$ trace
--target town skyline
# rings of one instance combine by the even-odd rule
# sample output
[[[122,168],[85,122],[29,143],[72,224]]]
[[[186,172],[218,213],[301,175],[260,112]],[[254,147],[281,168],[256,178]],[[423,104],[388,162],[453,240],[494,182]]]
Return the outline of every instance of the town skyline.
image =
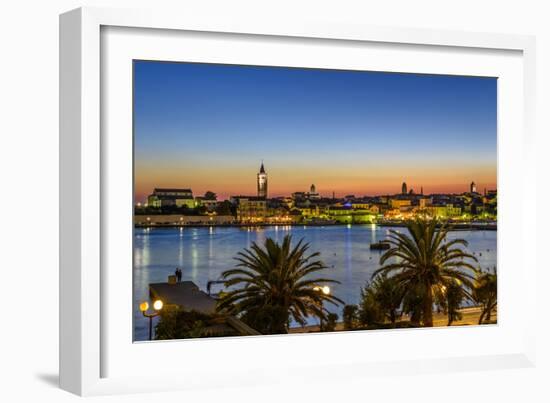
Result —
[[[401,182],[392,183],[387,186],[388,191],[379,193],[370,193],[366,191],[353,192],[344,190],[330,190],[328,186],[325,190],[315,181],[289,192],[277,192],[277,174],[274,180],[270,169],[266,169],[269,179],[269,189],[267,194],[267,198],[271,198],[290,197],[293,193],[300,192],[307,192],[313,184],[317,191],[322,198],[333,198],[341,199],[349,195],[353,195],[358,198],[394,195],[399,194],[403,183],[407,185],[408,190],[418,194],[430,195],[431,194],[460,194],[469,192],[471,183],[474,182],[477,188],[479,194],[483,194],[484,190],[488,191],[497,189],[497,184],[480,182],[471,179],[464,182],[448,185],[437,186],[431,185],[428,188],[421,183],[416,184],[405,179]],[[192,189],[194,196],[201,196],[208,192],[212,192],[216,194],[219,201],[228,200],[233,196],[257,196],[256,181],[253,174],[247,173],[248,183],[243,187],[244,191],[232,191],[224,193],[219,192],[213,185],[209,187],[204,185],[195,187],[185,184],[158,184],[144,191],[143,195],[136,194],[135,203],[146,203],[147,197],[152,193],[155,188]],[[337,185],[332,188],[341,189]],[[457,189],[451,191],[448,189]],[[263,159],[261,163],[263,166]]]
[[[422,186],[427,193],[461,193],[472,179],[482,188],[496,188],[497,176],[496,78],[292,68],[134,61],[134,181],[136,201],[145,199],[154,187],[188,187],[198,194],[211,190],[223,197],[239,194],[255,194],[254,177],[261,159],[269,163],[272,196],[283,196],[308,188],[313,182],[321,194],[391,194],[404,180],[415,188]]]

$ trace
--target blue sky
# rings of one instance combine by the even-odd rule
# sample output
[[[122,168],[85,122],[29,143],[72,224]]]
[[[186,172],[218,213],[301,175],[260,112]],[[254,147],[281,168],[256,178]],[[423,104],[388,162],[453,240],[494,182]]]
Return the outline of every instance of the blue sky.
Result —
[[[412,186],[424,186],[425,192],[458,191],[472,180],[491,188],[496,186],[496,102],[497,80],[490,78],[406,74],[224,65],[135,61],[134,66],[134,124],[136,168],[136,197],[141,198],[156,186],[192,187],[197,195],[215,186],[220,194],[254,192],[255,174],[262,158],[270,176],[270,194],[274,196],[296,191],[314,182],[321,192],[372,194],[385,193],[406,181]]]

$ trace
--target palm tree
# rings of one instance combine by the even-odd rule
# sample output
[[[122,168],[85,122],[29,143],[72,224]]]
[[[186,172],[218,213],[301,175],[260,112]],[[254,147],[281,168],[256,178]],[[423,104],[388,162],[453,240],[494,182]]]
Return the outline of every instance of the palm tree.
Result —
[[[382,273],[394,279],[397,285],[406,290],[415,290],[415,294],[422,296],[422,317],[423,325],[427,327],[433,326],[433,305],[435,299],[443,300],[446,286],[452,281],[458,280],[462,285],[471,289],[476,269],[468,260],[477,261],[477,259],[462,248],[468,245],[467,241],[460,239],[447,241],[448,227],[435,220],[428,220],[418,219],[407,224],[408,235],[391,229],[387,242],[392,246],[380,257],[380,263],[382,267],[373,273],[373,278]]]
[[[384,313],[377,298],[376,292],[371,283],[367,283],[361,290],[361,294],[358,312],[358,320],[361,325],[366,326],[376,326],[384,321]]]
[[[328,267],[319,259],[319,252],[306,255],[310,243],[304,243],[302,239],[292,248],[292,236],[287,234],[280,245],[270,237],[265,240],[263,247],[253,242],[250,248],[238,253],[235,259],[238,263],[235,268],[225,271],[222,275],[226,287],[242,286],[226,293],[218,303],[218,310],[239,315],[261,324],[257,330],[263,333],[287,333],[290,318],[303,325],[310,313],[325,320],[327,311],[324,307],[324,301],[337,305],[344,302],[333,295],[319,291],[319,285],[339,282],[326,278],[316,278],[311,275]]]
[[[420,326],[422,317],[423,309],[423,300],[422,291],[421,287],[413,287],[406,290],[403,297],[402,308],[402,314],[409,314],[409,319],[412,326],[416,327]]]
[[[475,283],[472,293],[473,299],[477,302],[482,305],[482,311],[478,323],[482,324],[484,319],[490,322],[492,311],[497,307],[497,277],[496,268],[493,268],[492,272],[478,271],[476,276]]]
[[[386,319],[394,326],[399,315],[398,311],[402,304],[402,301],[405,294],[403,287],[396,283],[396,281],[385,273],[382,273],[375,277],[369,287],[373,290],[375,299],[379,305],[381,311]]]
[[[349,330],[353,329],[356,325],[357,320],[358,316],[358,306],[356,305],[345,305],[343,309],[342,317],[343,317],[344,328],[345,330]]]
[[[445,286],[444,298],[439,304],[444,310],[447,314],[448,319],[447,326],[451,326],[454,321],[462,319],[462,315],[459,310],[464,300],[469,297],[468,293],[466,291],[462,286],[460,282],[456,281],[451,281]]]

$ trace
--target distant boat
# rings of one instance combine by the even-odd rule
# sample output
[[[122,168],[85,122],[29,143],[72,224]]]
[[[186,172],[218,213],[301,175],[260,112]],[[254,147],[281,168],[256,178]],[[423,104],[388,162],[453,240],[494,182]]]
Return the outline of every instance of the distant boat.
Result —
[[[378,241],[380,242],[372,243],[370,245],[370,249],[373,250],[385,250],[390,249],[391,246],[388,241]]]

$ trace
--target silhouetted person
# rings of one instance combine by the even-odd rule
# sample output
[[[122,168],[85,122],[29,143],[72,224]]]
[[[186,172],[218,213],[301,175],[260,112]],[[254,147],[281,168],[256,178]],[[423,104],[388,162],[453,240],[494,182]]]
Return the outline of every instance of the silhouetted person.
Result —
[[[175,273],[177,278],[177,282],[181,282],[182,278],[182,270],[180,268],[176,268],[176,272]]]

